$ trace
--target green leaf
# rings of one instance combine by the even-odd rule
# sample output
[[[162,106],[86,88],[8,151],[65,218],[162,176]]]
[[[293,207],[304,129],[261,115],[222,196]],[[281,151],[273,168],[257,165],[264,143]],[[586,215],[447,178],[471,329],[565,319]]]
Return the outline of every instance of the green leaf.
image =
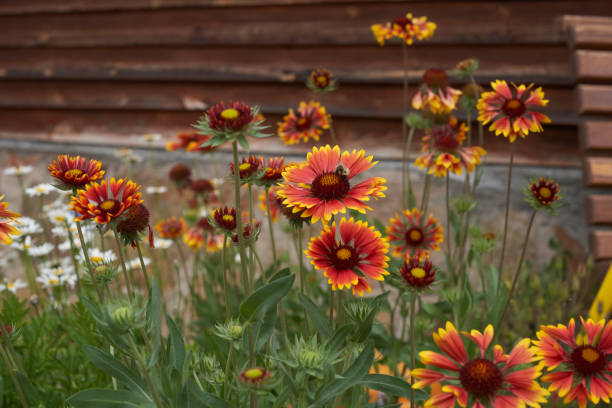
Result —
[[[205,407],[212,408],[235,408],[232,405],[210,393],[202,391],[190,382],[189,386],[189,390],[190,394],[196,398],[197,400],[205,405]]]
[[[240,134],[237,139],[242,148],[246,151],[250,151],[250,147],[248,142],[243,134]]]
[[[410,398],[411,385],[403,379],[397,377],[381,374],[367,374],[358,382],[361,384],[371,389],[383,392],[387,394],[399,397]],[[415,389],[415,401],[421,401],[427,399],[427,395],[424,391]]]
[[[3,406],[4,394],[4,381],[2,377],[0,375],[0,408],[4,407]]]
[[[295,275],[292,275],[274,280],[252,293],[248,298],[244,300],[240,306],[240,313],[248,320],[258,313],[265,313],[268,308],[278,303],[288,292],[291,288],[295,279]]]
[[[172,366],[176,368],[180,372],[182,372],[186,353],[184,341],[182,336],[176,325],[169,315],[167,315],[166,318],[168,328],[170,333],[169,337],[170,343],[170,362]]]
[[[68,398],[66,402],[72,407],[77,408],[150,408],[154,408],[155,404],[145,399],[138,393],[132,391],[91,388],[77,393]]]
[[[273,333],[276,323],[276,314],[277,308],[272,307],[268,309],[263,318],[262,321],[255,326],[256,336],[255,347],[255,351],[257,351],[266,343]]]
[[[97,367],[134,391],[138,391],[149,400],[152,401],[146,386],[140,377],[133,371],[123,364],[123,363],[104,351],[92,346],[86,345],[83,348],[86,355],[93,364]]]
[[[151,291],[151,296],[147,305],[147,331],[153,342],[152,352],[151,353],[147,363],[147,368],[151,368],[156,364],[161,346],[162,305],[159,287],[157,280],[153,276]]]
[[[316,305],[307,297],[299,293],[298,295],[298,299],[301,305],[303,306],[314,325],[322,336],[325,338],[330,338],[333,334],[333,330],[329,323],[329,319],[321,310],[321,308]]]
[[[354,324],[346,324],[339,328],[335,331],[333,336],[328,340],[326,346],[331,352],[335,352],[339,350],[344,344],[346,340],[352,333],[354,329]]]
[[[372,364],[374,357],[374,344],[370,341],[352,365],[343,373],[341,377],[334,380],[321,391],[318,398],[310,407],[316,407],[321,405],[338,395],[339,395],[358,383],[368,372]]]
[[[32,383],[26,374],[19,371],[15,372],[18,381],[24,393],[26,398],[30,404],[35,405],[40,399],[40,395],[37,389]]]

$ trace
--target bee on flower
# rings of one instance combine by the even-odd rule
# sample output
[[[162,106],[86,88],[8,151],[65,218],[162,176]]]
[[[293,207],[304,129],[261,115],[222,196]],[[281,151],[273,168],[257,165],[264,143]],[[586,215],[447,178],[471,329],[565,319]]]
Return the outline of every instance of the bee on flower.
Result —
[[[491,83],[492,91],[483,93],[477,105],[479,115],[478,120],[484,125],[491,123],[489,130],[494,131],[496,136],[501,134],[512,142],[518,137],[524,138],[530,133],[538,133],[543,131],[542,123],[550,123],[550,118],[536,110],[547,105],[549,101],[544,98],[544,93],[541,87],[532,90],[535,84],[525,85],[517,85],[512,82],[512,88],[503,80],[496,80]]]
[[[443,240],[443,227],[439,225],[438,221],[432,214],[427,218],[425,213],[415,208],[411,210],[404,210],[400,214],[396,213],[394,217],[389,220],[389,224],[386,229],[387,239],[394,249],[393,255],[404,258],[411,256],[419,258],[425,256],[429,256],[430,251],[437,251],[441,249],[439,245]]]
[[[412,45],[415,39],[421,41],[432,37],[437,27],[435,23],[428,21],[426,16],[414,17],[410,12],[403,16],[396,17],[393,21],[382,24],[375,24],[371,26],[372,32],[378,43],[383,46],[385,42],[393,37],[397,37],[404,41],[408,45]]]
[[[413,97],[412,102],[412,108],[419,110],[429,111],[435,114],[439,114],[448,113],[455,109],[459,97],[462,93],[461,91],[450,87],[447,74],[443,70],[436,68],[426,70],[422,78],[423,83],[419,88]]]
[[[289,113],[283,117],[283,121],[278,123],[278,133],[282,141],[288,145],[299,143],[300,141],[307,142],[311,139],[318,141],[321,134],[330,127],[330,120],[325,108],[319,102],[311,101],[307,102],[301,101],[296,111],[289,109]]]

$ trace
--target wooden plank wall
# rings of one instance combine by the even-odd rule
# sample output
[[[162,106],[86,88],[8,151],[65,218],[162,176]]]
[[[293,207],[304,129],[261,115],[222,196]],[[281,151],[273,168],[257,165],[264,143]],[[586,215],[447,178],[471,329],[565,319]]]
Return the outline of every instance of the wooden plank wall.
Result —
[[[413,90],[426,67],[452,69],[459,60],[473,56],[482,62],[477,81],[484,85],[497,78],[542,85],[550,102],[546,112],[554,120],[543,135],[530,136],[527,143],[519,142],[517,163],[557,166],[580,166],[571,56],[558,18],[564,14],[612,15],[612,2],[605,0],[533,0],[497,2],[472,0],[420,1],[330,0],[3,0],[0,9],[0,138],[115,144],[139,144],[138,136],[148,132],[162,133],[167,139],[197,120],[203,108],[220,100],[234,99],[260,105],[273,127],[287,109],[312,96],[302,84],[311,68],[328,67],[340,80],[341,88],[324,99],[334,117],[340,141],[346,147],[373,149],[382,159],[399,159],[402,88],[401,48],[396,42],[380,48],[371,35],[370,24],[384,22],[409,11],[427,16],[439,26],[433,40],[410,47],[408,72]],[[490,151],[489,162],[507,162],[507,141],[488,135],[484,146]],[[276,137],[252,145],[257,152],[305,152],[309,146],[284,147]],[[597,104],[599,88],[583,89],[594,95],[586,110],[610,109]],[[597,81],[601,74],[586,62],[581,75]],[[588,29],[577,37],[577,44],[598,42]],[[607,59],[609,55],[589,54],[589,58]]]
[[[610,192],[589,195],[586,200],[586,209],[587,221],[590,225],[599,227],[593,229],[590,234],[591,251],[598,260],[612,260],[612,232],[609,228],[612,224],[612,18],[576,16],[567,16],[563,19],[569,35],[569,42],[572,48],[576,77],[576,106],[580,121],[580,145],[585,155],[583,165],[584,182],[587,187],[601,188],[602,192],[607,188]]]

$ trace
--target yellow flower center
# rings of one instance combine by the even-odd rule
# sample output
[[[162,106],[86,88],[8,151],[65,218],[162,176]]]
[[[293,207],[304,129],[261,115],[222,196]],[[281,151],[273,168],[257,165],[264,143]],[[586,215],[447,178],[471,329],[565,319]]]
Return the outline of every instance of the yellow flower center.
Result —
[[[593,363],[598,360],[599,356],[599,353],[595,350],[591,348],[585,348],[581,351],[581,355],[583,359],[590,363]]]
[[[245,171],[249,169],[250,169],[251,165],[250,163],[242,163],[241,165],[240,163],[239,170],[241,171]]]
[[[15,284],[13,283],[9,283],[6,285],[8,289],[11,289],[15,287]]]
[[[65,221],[65,217],[61,216],[55,216],[55,220],[59,222],[61,222]]]
[[[416,268],[412,268],[410,272],[412,276],[418,279],[420,279],[426,276],[426,272],[423,268],[417,267]]]
[[[410,230],[409,236],[412,241],[420,241],[422,237],[422,233],[418,230],[414,229],[411,232]]]
[[[516,99],[513,99],[506,102],[506,107],[510,109],[516,109],[520,107],[521,106],[521,102],[520,101]]]
[[[69,169],[71,170],[67,170],[64,174],[67,178],[74,178],[78,177],[83,174],[83,171],[79,169]]]
[[[340,248],[336,253],[337,258],[341,260],[348,260],[351,256],[351,252],[349,249],[345,248]]]
[[[45,190],[45,188],[43,187],[37,187],[36,190],[36,192],[43,193]]]
[[[230,108],[223,110],[220,115],[223,119],[229,120],[233,120],[239,117],[240,113],[239,111],[233,108]]]
[[[232,222],[234,221],[234,217],[232,215],[228,214],[224,215],[223,215],[222,219],[227,222]]]
[[[245,371],[245,376],[250,379],[256,379],[260,378],[264,374],[262,370],[259,368],[252,368],[250,369]]]
[[[115,200],[106,200],[100,204],[99,208],[105,211],[108,211],[112,209],[116,204]]]
[[[321,75],[316,77],[316,82],[321,85],[325,85],[327,82],[327,77]]]
[[[57,276],[59,276],[64,274],[64,273],[63,269],[56,269],[52,272]]]
[[[57,279],[50,279],[48,282],[51,284],[56,285],[54,284],[59,284],[59,280]]]
[[[327,187],[332,186],[338,185],[340,181],[340,177],[335,173],[328,173],[326,174],[325,174],[320,178],[319,183],[323,186]]]
[[[306,124],[307,123],[307,119],[305,117],[301,117],[296,121],[298,122],[296,122],[298,126],[302,126]]]
[[[91,256],[90,259],[91,261],[96,263],[104,261],[103,260],[103,258],[99,256]]]
[[[547,199],[551,197],[552,195],[552,191],[547,187],[541,187],[539,191],[539,193],[543,198]]]

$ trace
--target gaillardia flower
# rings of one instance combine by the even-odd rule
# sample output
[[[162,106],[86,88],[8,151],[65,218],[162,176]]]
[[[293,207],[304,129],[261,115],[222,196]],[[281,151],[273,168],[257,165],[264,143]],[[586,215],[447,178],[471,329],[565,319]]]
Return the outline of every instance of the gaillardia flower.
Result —
[[[532,91],[533,84],[526,86],[522,84],[518,86],[513,83],[511,89],[504,80],[496,80],[491,83],[493,91],[483,93],[477,105],[479,114],[478,119],[484,125],[491,123],[489,130],[494,131],[496,136],[502,134],[512,142],[516,140],[517,136],[524,138],[531,132],[543,132],[542,123],[550,123],[550,118],[534,109],[544,107],[550,102],[545,99],[541,86]]]
[[[148,228],[149,236],[148,234],[150,248],[154,248],[153,234],[149,224],[150,214],[148,210],[144,204],[139,204],[139,205],[132,207],[125,211],[123,215],[120,217],[116,227],[117,231],[122,237],[126,243],[134,245],[139,238],[139,234],[143,232]]]
[[[462,92],[449,86],[447,74],[442,69],[433,68],[427,70],[422,77],[423,84],[418,89],[412,100],[412,105],[414,109],[421,110],[430,111],[435,114],[447,113],[455,109],[457,101]]]
[[[478,146],[463,146],[468,126],[464,123],[459,124],[456,119],[451,117],[447,124],[440,126],[435,126],[422,140],[422,152],[425,153],[416,159],[415,165],[421,169],[426,168],[428,173],[441,178],[446,177],[449,171],[456,174],[461,174],[464,168],[469,173],[473,171],[477,165],[482,163],[481,157],[486,155],[486,151]]]
[[[370,208],[364,203],[372,198],[384,197],[386,179],[378,177],[369,178],[355,185],[350,182],[358,175],[374,166],[378,162],[372,162],[373,156],[366,156],[364,151],[345,151],[341,153],[338,146],[331,147],[327,145],[320,148],[315,147],[307,156],[306,162],[287,168],[283,174],[286,183],[281,185],[278,190],[278,195],[284,199],[282,203],[290,207],[296,212],[301,211],[301,217],[312,217],[312,222],[322,219],[326,222],[330,220],[333,215],[340,212],[345,213],[347,209],[353,209],[363,213]]]
[[[260,166],[263,170],[263,173],[257,183],[264,186],[272,186],[283,180],[282,174],[286,167],[283,157],[274,157],[268,158],[267,164],[263,157],[259,157],[261,162]]]
[[[437,26],[432,22],[428,22],[426,17],[413,17],[410,12],[404,16],[397,17],[392,22],[388,22],[384,24],[377,24],[370,26],[373,34],[379,44],[383,46],[385,41],[390,39],[395,36],[403,40],[407,45],[412,45],[415,37],[418,40],[428,39],[432,37]]]
[[[536,349],[536,353],[541,360],[541,364],[549,371],[554,371],[542,376],[541,381],[550,383],[549,390],[558,392],[559,397],[563,397],[566,404],[576,400],[580,408],[586,408],[588,399],[594,404],[598,404],[602,400],[608,405],[612,396],[612,321],[601,320],[596,323],[589,318],[586,322],[581,317],[581,322],[587,338],[578,342],[575,332],[575,322],[572,318],[567,327],[561,324],[545,326],[541,326],[541,330],[537,333],[538,340],[534,342]]]
[[[387,235],[387,239],[394,248],[393,254],[404,258],[408,256],[420,257],[429,255],[430,250],[436,251],[440,249],[439,245],[443,240],[443,228],[438,224],[438,220],[431,215],[427,219],[424,213],[415,208],[411,210],[405,210],[391,218],[386,229]]]
[[[183,240],[186,245],[190,248],[196,251],[202,247],[204,243],[204,232],[201,228],[197,227],[192,227],[187,230],[183,235]]]
[[[316,92],[323,94],[333,91],[337,88],[337,80],[334,79],[331,72],[326,69],[321,69],[319,68],[311,72],[306,82],[306,86],[310,89]]]
[[[259,157],[252,155],[251,154],[248,158],[244,157],[241,160],[238,166],[239,172],[239,177],[242,182],[247,182],[260,175],[261,171],[260,167],[262,163]],[[233,177],[234,174],[234,168],[235,166],[233,162],[230,162],[230,172]]]
[[[538,180],[534,180],[530,183],[529,187],[524,190],[525,199],[529,202],[534,209],[544,209],[554,214],[554,211],[560,204],[559,200],[561,196],[558,183],[551,179],[547,179],[541,176]]]
[[[333,290],[353,287],[362,294],[364,290],[369,291],[369,285],[364,278],[368,277],[380,281],[384,280],[384,275],[390,274],[385,269],[389,259],[386,255],[388,249],[388,245],[379,232],[365,222],[342,218],[340,222],[338,240],[336,236],[336,222],[325,226],[320,236],[312,238],[305,253],[310,259],[316,269],[322,270]]]
[[[236,212],[235,208],[229,208],[226,206],[222,208],[218,208],[214,210],[211,216],[211,220],[214,225],[218,228],[222,230],[227,233],[233,232],[236,228],[237,224],[236,216]]]
[[[487,351],[494,336],[493,326],[488,324],[483,333],[476,330],[461,333],[475,343],[479,350],[478,356],[468,357],[462,338],[451,322],[446,322],[446,330],[440,328],[433,336],[435,343],[446,355],[431,351],[420,351],[419,356],[426,368],[419,368],[412,371],[412,376],[418,380],[412,386],[418,389],[434,383],[441,383],[442,391],[428,399],[423,406],[434,408],[453,408],[457,401],[461,407],[466,407],[469,401],[473,401],[470,408],[523,408],[527,405],[536,408],[546,401],[546,397],[549,393],[538,384],[536,380],[541,373],[541,367],[532,364],[537,358],[534,350],[530,346],[530,339],[523,339],[515,345],[509,355],[504,355],[502,346],[494,345],[492,358],[487,356]]]
[[[14,226],[10,225],[17,218],[21,217],[21,215],[15,212],[8,210],[8,203],[1,201],[4,199],[4,195],[0,195],[0,218],[4,220],[0,221],[0,242],[6,245],[12,244],[12,239],[11,235],[19,235],[19,232]]]
[[[264,368],[260,367],[255,367],[247,369],[240,373],[239,377],[241,381],[250,385],[258,385],[262,383],[270,378],[270,372]]]
[[[288,145],[299,143],[300,141],[307,142],[311,139],[318,141],[320,136],[324,130],[329,129],[329,118],[327,113],[325,107],[321,106],[319,102],[311,101],[309,102],[300,102],[296,113],[293,109],[289,109],[289,113],[283,117],[283,122],[278,122],[278,133],[282,141]]]
[[[427,257],[411,256],[404,260],[404,262],[400,270],[400,273],[404,281],[411,290],[420,290],[427,289],[434,282],[437,269]]]
[[[50,175],[59,180],[61,184],[56,187],[66,190],[77,188],[81,188],[93,181],[101,179],[106,171],[101,169],[102,163],[99,161],[91,159],[89,160],[79,156],[73,157],[66,155],[59,155],[57,159],[52,162],[48,167]]]
[[[99,183],[95,182],[90,183],[84,188],[78,191],[78,195],[71,197],[71,209],[79,215],[74,219],[78,221],[93,218],[96,223],[101,224],[105,224],[116,219],[120,216],[127,210],[142,203],[140,185],[128,179],[118,179],[112,178],[109,180],[103,180]]]
[[[186,222],[182,218],[178,218],[173,216],[173,217],[167,219],[161,220],[156,223],[155,228],[158,232],[159,236],[166,239],[177,239],[184,233],[187,228]]]
[[[202,145],[208,141],[212,137],[208,135],[200,134],[193,130],[188,131],[181,131],[176,137],[177,140],[172,140],[167,142],[165,148],[169,151],[176,151],[182,149],[188,152],[204,152],[209,151],[213,149],[213,147],[202,147]]]
[[[177,163],[170,168],[168,175],[171,181],[172,181],[180,188],[185,187],[191,184],[191,178],[192,172],[190,168],[186,165],[181,163]]]

